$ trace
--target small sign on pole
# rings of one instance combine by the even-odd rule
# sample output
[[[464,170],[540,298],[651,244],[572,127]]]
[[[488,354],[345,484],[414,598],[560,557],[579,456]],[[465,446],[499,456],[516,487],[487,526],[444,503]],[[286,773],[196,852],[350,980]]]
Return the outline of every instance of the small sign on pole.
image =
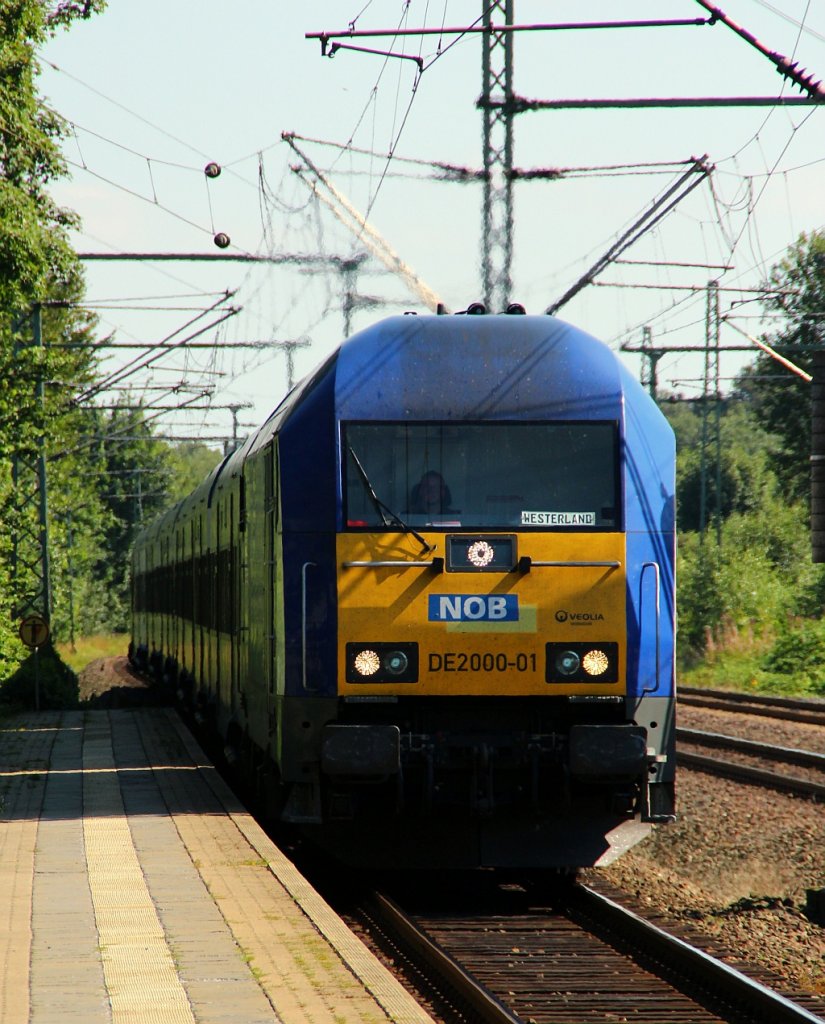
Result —
[[[48,639],[49,635],[49,626],[47,622],[41,615],[36,614],[32,614],[25,617],[21,622],[19,626],[19,635],[21,640],[27,647],[36,649],[43,645]]]

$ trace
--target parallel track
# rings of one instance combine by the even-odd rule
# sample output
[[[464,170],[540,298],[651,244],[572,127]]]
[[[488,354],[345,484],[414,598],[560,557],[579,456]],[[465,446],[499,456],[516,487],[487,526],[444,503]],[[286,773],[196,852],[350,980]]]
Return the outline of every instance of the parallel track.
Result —
[[[825,754],[813,751],[766,743],[727,734],[678,727],[676,731],[678,764],[724,777],[775,788],[820,800],[825,799]],[[790,699],[766,698],[766,703],[755,711],[751,706],[737,700],[726,705],[725,710],[735,712],[741,716],[753,713],[787,720],[789,715],[796,716],[790,720],[809,722],[810,715],[814,714],[816,725],[825,726],[825,711],[801,712],[796,710],[802,702],[794,700],[791,710],[787,706]],[[734,756],[728,758],[706,753],[705,750],[729,750]],[[802,773],[787,770],[787,766],[802,767]],[[701,706],[710,706],[711,702],[706,701]]]
[[[374,895],[365,910],[370,933],[381,932],[397,964],[404,957],[413,963],[418,985],[423,977],[433,1003],[446,1021],[482,1024],[528,1021],[538,1024],[578,1024],[582,1022],[629,1020],[662,1024],[768,1024],[822,1024],[823,1018],[731,968],[622,907],[616,901],[578,884],[556,890],[547,898],[532,897],[524,891],[503,894],[496,907],[485,905],[484,895],[460,908],[416,913],[414,920],[385,895]]]
[[[825,701],[810,699],[771,697],[734,691],[704,689],[687,687],[681,687],[678,693],[678,702],[684,705],[700,707],[817,725],[825,725]]]

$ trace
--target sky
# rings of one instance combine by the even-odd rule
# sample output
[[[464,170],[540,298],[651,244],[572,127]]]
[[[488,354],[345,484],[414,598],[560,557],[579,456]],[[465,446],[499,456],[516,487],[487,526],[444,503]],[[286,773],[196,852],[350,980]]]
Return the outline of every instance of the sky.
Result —
[[[72,242],[84,254],[185,254],[270,257],[276,262],[86,260],[87,300],[113,344],[103,365],[113,387],[96,401],[122,401],[126,389],[149,406],[190,405],[157,417],[159,433],[215,443],[261,423],[288,389],[289,364],[299,380],[344,338],[345,260],[357,259],[351,329],[403,311],[427,312],[419,290],[373,255],[365,232],[348,228],[293,169],[303,158],[282,139],[283,132],[369,224],[369,231],[452,311],[482,298],[482,186],[476,181],[445,181],[436,164],[481,169],[482,36],[468,32],[340,40],[380,54],[341,48],[331,59],[307,33],[473,26],[485,7],[476,0],[308,0],[302,3],[200,0],[112,0],[103,14],[59,34],[41,52],[40,92],[71,126],[63,148],[71,175],[52,188],[57,201],[82,217]],[[718,106],[697,108],[528,110],[514,119],[514,167],[563,170],[554,180],[525,179],[515,184],[511,299],[540,314],[595,265],[681,176],[689,160],[704,157],[713,172],[557,313],[617,349],[641,344],[644,330],[667,354],[658,362],[659,387],[691,398],[702,393],[703,357],[677,350],[705,343],[707,283],[719,281],[722,348],[750,344],[740,332],[769,336],[777,322],[762,318],[755,292],[800,233],[825,227],[825,107]],[[513,81],[516,95],[533,100],[800,95],[763,55],[720,22],[712,25],[523,31],[515,35]],[[825,1],[815,0],[724,0],[722,10],[770,50],[792,58],[816,80],[825,80]],[[514,0],[514,23],[525,25],[705,18],[697,0],[583,2]],[[726,390],[750,353],[731,351],[720,360],[721,387]],[[124,345],[170,344],[190,337],[203,347],[180,346],[172,353]],[[209,163],[221,166],[217,178],[204,173]],[[622,355],[638,374],[639,356]]]

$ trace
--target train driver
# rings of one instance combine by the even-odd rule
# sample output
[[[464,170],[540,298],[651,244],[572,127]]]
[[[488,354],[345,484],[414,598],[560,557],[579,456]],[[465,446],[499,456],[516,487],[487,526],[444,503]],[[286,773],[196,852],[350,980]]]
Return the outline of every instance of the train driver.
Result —
[[[452,499],[450,490],[442,475],[436,471],[428,470],[422,476],[421,480],[412,489],[410,500],[410,512],[430,515],[434,514],[455,513],[451,506]]]

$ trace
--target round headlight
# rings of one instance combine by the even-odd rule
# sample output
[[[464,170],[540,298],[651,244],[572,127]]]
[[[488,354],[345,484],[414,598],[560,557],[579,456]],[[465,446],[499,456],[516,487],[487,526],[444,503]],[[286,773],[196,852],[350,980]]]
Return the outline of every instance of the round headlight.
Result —
[[[591,676],[598,676],[604,674],[607,670],[609,666],[609,660],[606,653],[598,649],[594,649],[585,653],[582,659],[582,667],[587,674]]]
[[[569,676],[575,674],[578,670],[581,664],[580,659],[577,653],[573,651],[568,650],[559,652],[556,656],[555,663],[556,669],[560,674]]]
[[[409,663],[408,656],[402,651],[397,650],[386,653],[384,661],[384,668],[388,673],[396,676],[401,675],[407,670]]]
[[[354,667],[356,672],[363,676],[372,676],[379,670],[381,663],[379,656],[374,650],[366,649],[357,653],[354,659]]]

